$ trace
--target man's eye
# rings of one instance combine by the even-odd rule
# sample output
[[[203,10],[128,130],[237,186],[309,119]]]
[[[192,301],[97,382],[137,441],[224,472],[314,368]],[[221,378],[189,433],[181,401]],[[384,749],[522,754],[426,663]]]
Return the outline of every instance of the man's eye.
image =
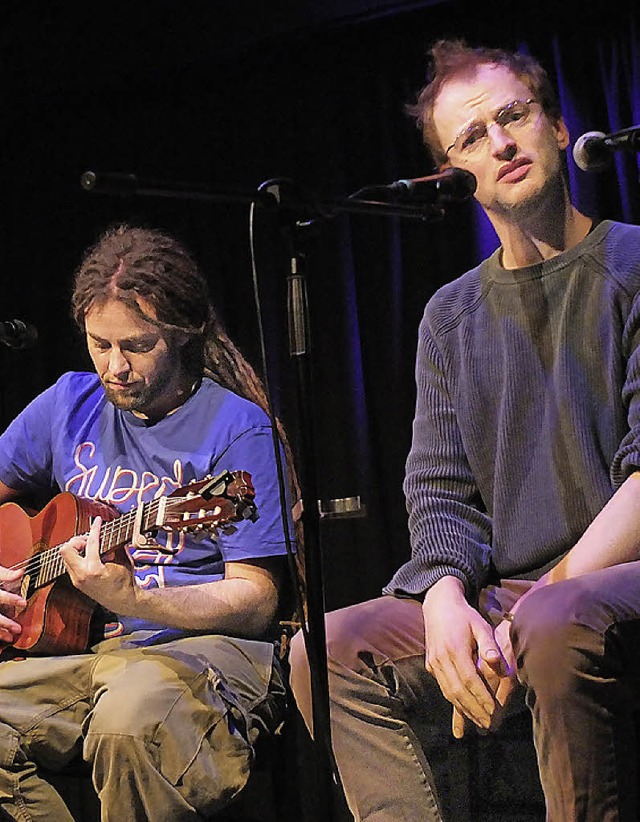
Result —
[[[521,106],[515,106],[505,110],[501,114],[500,118],[495,120],[501,125],[504,125],[516,122],[522,119],[526,114],[526,113]]]
[[[131,353],[138,354],[147,353],[151,351],[155,346],[156,342],[154,341],[152,342],[146,342],[134,343],[130,344],[125,348]]]
[[[474,126],[467,130],[463,137],[461,149],[471,148],[484,137],[485,131],[483,127],[479,126]]]

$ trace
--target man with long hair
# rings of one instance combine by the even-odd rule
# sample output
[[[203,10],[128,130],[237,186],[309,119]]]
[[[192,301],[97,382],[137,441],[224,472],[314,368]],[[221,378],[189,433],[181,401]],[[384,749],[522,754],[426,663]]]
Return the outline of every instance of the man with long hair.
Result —
[[[380,598],[327,615],[327,639],[334,748],[349,805],[357,820],[412,822],[447,818],[438,793],[438,760],[451,734],[461,738],[468,723],[492,731],[523,694],[532,713],[539,770],[550,822],[636,820],[639,815],[637,714],[640,702],[640,228],[589,218],[572,206],[562,159],[570,138],[550,82],[539,64],[529,56],[496,49],[472,48],[459,41],[441,41],[433,48],[433,74],[412,109],[438,168],[459,167],[476,175],[476,197],[496,230],[501,247],[477,267],[440,289],[428,303],[419,332],[416,369],[417,403],[405,480],[412,558],[398,570]],[[307,665],[300,642],[293,641],[291,683],[304,718],[311,723]]]
[[[263,386],[253,370],[227,336],[214,311],[205,278],[190,253],[173,238],[155,230],[121,226],[105,233],[84,257],[75,278],[72,303],[74,319],[84,335],[96,373],[66,373],[15,419],[0,439],[0,502],[55,488],[117,509],[134,535],[125,553],[105,554],[101,541],[102,517],[96,516],[88,535],[71,533],[59,550],[73,587],[96,605],[90,628],[89,652],[25,658],[18,649],[27,630],[29,579],[23,562],[2,570],[0,636],[9,659],[0,665],[0,809],[15,819],[71,820],[72,816],[53,787],[39,776],[39,766],[58,771],[82,756],[90,765],[104,820],[184,820],[208,817],[226,804],[247,782],[256,737],[274,730],[281,722],[285,693],[272,645],[285,573],[286,546],[272,434]],[[213,536],[143,528],[141,509],[177,490],[225,472],[248,472],[254,488],[258,516],[232,522]],[[286,492],[285,511],[291,510],[291,494]],[[242,500],[251,514],[251,494]],[[289,450],[282,431],[283,452]]]

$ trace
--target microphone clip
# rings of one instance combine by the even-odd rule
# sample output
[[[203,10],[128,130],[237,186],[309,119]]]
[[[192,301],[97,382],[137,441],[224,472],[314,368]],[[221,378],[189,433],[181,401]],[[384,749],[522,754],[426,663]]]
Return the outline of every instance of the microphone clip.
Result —
[[[25,349],[33,347],[37,342],[38,336],[37,329],[32,325],[21,320],[15,319],[8,321],[0,321],[0,342],[15,350]]]
[[[440,172],[424,177],[409,179],[401,179],[386,185],[379,184],[365,187],[356,192],[352,197],[359,197],[382,198],[384,202],[406,203],[416,206],[441,206],[448,203],[468,200],[474,193],[478,182],[473,174],[463,169],[456,167],[449,167]]]

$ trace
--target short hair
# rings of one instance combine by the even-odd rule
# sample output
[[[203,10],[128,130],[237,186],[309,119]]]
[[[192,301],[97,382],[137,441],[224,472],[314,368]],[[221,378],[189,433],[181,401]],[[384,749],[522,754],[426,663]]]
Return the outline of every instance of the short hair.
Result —
[[[533,96],[541,105],[544,112],[556,123],[562,115],[558,96],[545,70],[536,59],[528,55],[496,48],[470,47],[463,39],[441,40],[435,43],[430,50],[431,60],[428,82],[419,92],[415,104],[407,105],[407,112],[416,119],[416,124],[422,133],[423,139],[437,167],[446,162],[447,158],[438,136],[433,117],[435,102],[444,84],[455,77],[473,77],[481,65],[494,65],[506,68],[529,88]]]

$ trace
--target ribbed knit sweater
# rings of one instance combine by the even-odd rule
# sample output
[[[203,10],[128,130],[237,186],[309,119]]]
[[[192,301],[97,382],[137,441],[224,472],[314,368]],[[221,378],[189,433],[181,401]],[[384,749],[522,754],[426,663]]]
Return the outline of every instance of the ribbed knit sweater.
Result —
[[[417,403],[404,486],[409,516],[412,554],[385,589],[385,593],[420,595],[445,574],[461,578],[471,599],[486,583],[508,577],[537,578],[569,550],[617,488],[640,463],[640,228],[604,221],[574,248],[545,262],[517,270],[503,269],[498,251],[474,269],[440,289],[428,303],[420,326],[416,369]]]

